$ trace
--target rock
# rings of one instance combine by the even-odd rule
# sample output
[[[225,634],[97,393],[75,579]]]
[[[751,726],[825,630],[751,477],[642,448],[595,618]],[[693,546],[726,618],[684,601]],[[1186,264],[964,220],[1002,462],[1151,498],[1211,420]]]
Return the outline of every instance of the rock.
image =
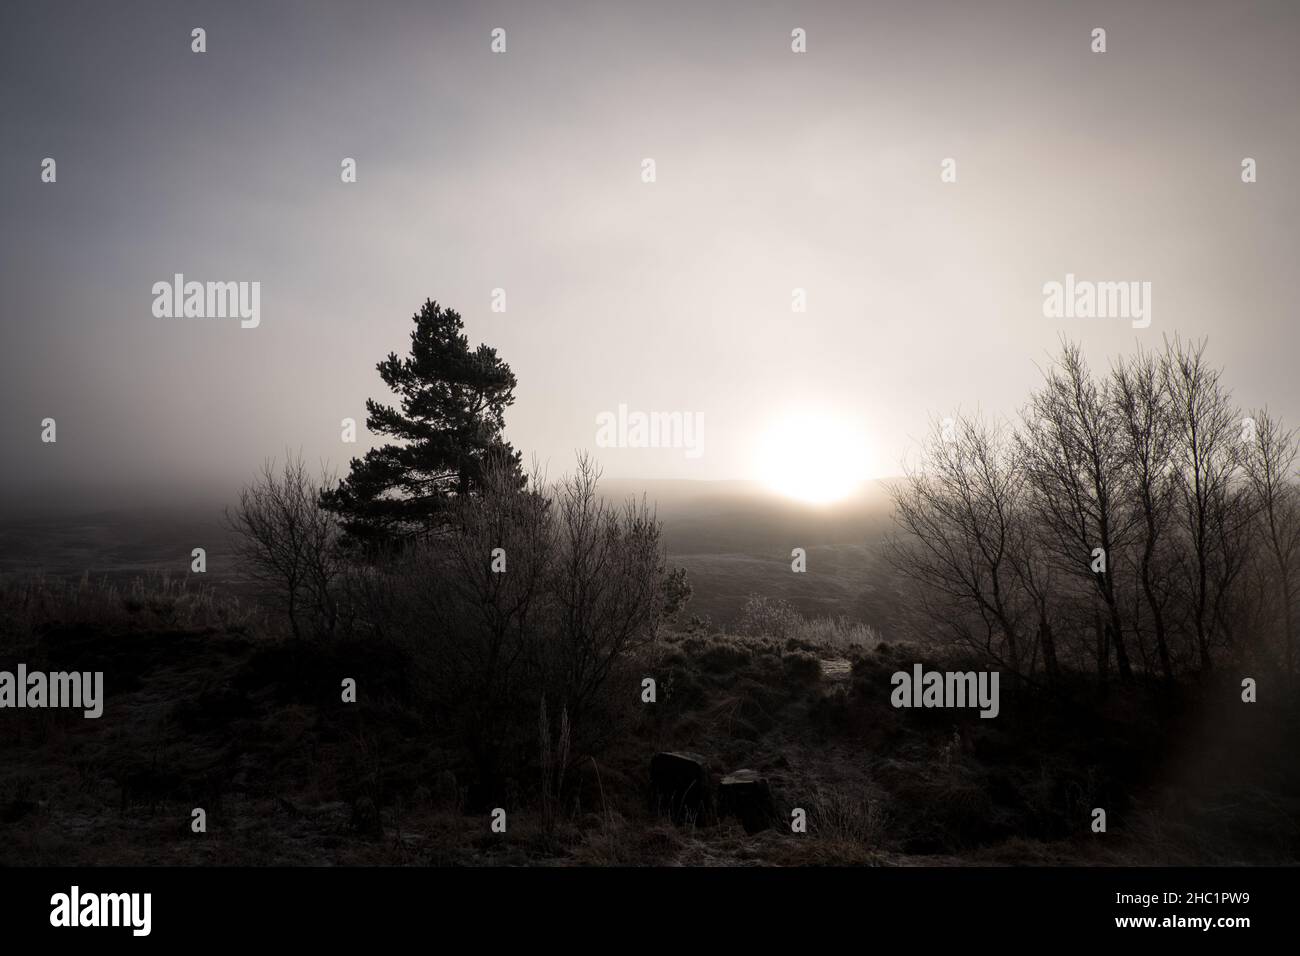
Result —
[[[754,770],[739,770],[723,777],[719,789],[719,815],[738,817],[747,834],[753,834],[768,828],[776,813],[768,781]]]
[[[681,824],[686,822],[705,823],[712,817],[713,803],[707,762],[700,754],[687,752],[660,752],[651,759],[650,769],[652,809],[661,812],[667,811],[675,824]]]

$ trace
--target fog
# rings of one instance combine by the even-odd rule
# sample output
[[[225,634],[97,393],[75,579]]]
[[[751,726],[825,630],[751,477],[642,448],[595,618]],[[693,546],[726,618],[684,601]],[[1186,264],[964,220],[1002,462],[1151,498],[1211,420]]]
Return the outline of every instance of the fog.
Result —
[[[1292,4],[1113,3],[1075,12],[1068,4],[856,3],[423,3],[372,5],[305,2],[268,4],[135,4],[130,19],[104,3],[6,4],[0,14],[0,285],[3,289],[3,496],[11,507],[70,506],[223,496],[286,447],[342,468],[375,437],[342,444],[339,424],[384,392],[373,365],[406,345],[411,316],[428,297],[462,312],[470,340],[494,345],[520,379],[506,437],[556,473],[589,448],[612,478],[755,479],[755,448],[769,422],[794,408],[835,415],[864,446],[863,478],[893,474],[930,417],[968,408],[1013,415],[1061,334],[1080,340],[1095,362],[1169,335],[1206,336],[1239,400],[1300,420],[1295,303],[1300,15]],[[260,282],[262,319],[255,329],[232,319],[155,318],[151,286],[178,273],[199,281]],[[1067,278],[1150,283],[1150,323],[1043,316],[1043,286]],[[596,448],[596,418],[620,407],[703,416],[705,443],[697,456],[672,448]],[[489,51],[492,28],[507,30],[507,53]],[[190,52],[193,27],[207,30],[207,53]],[[1257,160],[1258,182],[1241,182],[1242,158]],[[1107,52],[1090,51],[1092,28],[1107,30]],[[806,29],[807,53],[791,53],[792,29]],[[340,182],[343,158],[356,159],[357,182]],[[57,420],[57,443],[41,443],[44,418]],[[41,182],[43,158],[57,160],[57,182]],[[792,312],[792,289],[806,290],[807,312]],[[491,311],[493,289],[506,289],[506,312]],[[944,159],[955,159],[956,182],[940,181]],[[656,182],[641,181],[644,158],[655,160]]]

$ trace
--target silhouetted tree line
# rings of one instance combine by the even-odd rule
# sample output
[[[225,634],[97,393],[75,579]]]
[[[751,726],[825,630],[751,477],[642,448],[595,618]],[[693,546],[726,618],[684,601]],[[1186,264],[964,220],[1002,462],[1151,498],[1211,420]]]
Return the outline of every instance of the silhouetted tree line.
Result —
[[[1300,492],[1295,481],[1296,435],[1265,409],[1243,415],[1205,354],[1205,346],[1173,339],[1155,353],[1141,350],[1099,374],[1088,367],[1077,345],[1065,344],[1015,422],[994,422],[977,413],[935,422],[917,463],[892,490],[899,532],[891,543],[895,565],[912,581],[919,624],[1028,679],[1057,682],[1065,669],[1093,671],[1100,683],[1151,676],[1173,684],[1183,674],[1207,672],[1229,660],[1271,666],[1294,679],[1297,599],[1300,581]]]

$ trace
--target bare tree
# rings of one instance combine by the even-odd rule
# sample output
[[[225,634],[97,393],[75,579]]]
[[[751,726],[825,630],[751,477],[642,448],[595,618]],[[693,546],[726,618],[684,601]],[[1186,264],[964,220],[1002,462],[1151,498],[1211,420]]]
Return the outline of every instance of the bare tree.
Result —
[[[1174,671],[1165,611],[1173,593],[1168,560],[1162,560],[1163,538],[1171,519],[1177,486],[1173,469],[1176,441],[1173,418],[1157,358],[1140,350],[1132,358],[1118,362],[1112,370],[1112,391],[1115,401],[1126,487],[1130,498],[1128,505],[1136,512],[1139,539],[1137,563],[1142,595],[1150,612],[1161,673],[1167,682],[1173,682]]]
[[[917,585],[917,599],[927,608],[929,620],[946,624],[953,640],[972,648],[1020,673],[1026,657],[1022,632],[1029,605],[1017,573],[1014,548],[1025,541],[1019,528],[1022,482],[1010,458],[1010,449],[1002,428],[976,417],[957,417],[945,425],[935,422],[923,450],[921,467],[908,470],[905,481],[890,489],[895,503],[895,520],[905,535],[892,539],[892,562]]]
[[[593,709],[616,664],[654,640],[663,617],[674,610],[669,596],[678,579],[667,569],[660,522],[645,501],[629,501],[620,507],[608,504],[597,492],[600,470],[589,456],[581,455],[575,472],[561,482],[555,491],[558,528],[553,590],[558,604],[557,633],[551,647],[555,669],[562,677],[560,692],[574,724],[584,720]]]
[[[1020,429],[1010,434],[977,418],[963,418],[934,429],[922,447],[922,464],[891,490],[901,534],[892,541],[891,558],[916,587],[915,606],[925,628],[937,628],[1016,671],[1033,674],[1040,658],[1050,681],[1091,646],[1103,685],[1115,660],[1122,681],[1131,682],[1136,672],[1158,673],[1168,685],[1188,666],[1208,671],[1220,650],[1239,654],[1244,634],[1277,634],[1287,673],[1294,676],[1300,577],[1300,486],[1295,481],[1297,438],[1266,411],[1258,413],[1254,431],[1244,430],[1218,371],[1206,363],[1203,343],[1185,345],[1176,338],[1155,355],[1142,351],[1115,363],[1105,378],[1093,378],[1077,345],[1066,343],[1022,413]]]
[[[337,548],[339,529],[335,518],[319,506],[319,491],[334,479],[324,474],[318,482],[310,477],[300,454],[289,454],[279,470],[272,459],[264,463],[254,482],[242,488],[236,508],[225,510],[225,524],[234,536],[236,552],[244,562],[244,571],[261,586],[268,598],[284,607],[294,637],[300,637],[305,623],[318,633],[333,635],[339,617],[335,584],[342,567]]]
[[[1024,415],[1024,427],[1019,437],[1022,461],[1033,507],[1041,527],[1046,551],[1064,574],[1093,587],[1105,610],[1104,639],[1098,655],[1099,676],[1104,680],[1112,645],[1122,682],[1132,681],[1132,668],[1126,643],[1122,598],[1116,583],[1121,552],[1132,542],[1133,516],[1124,508],[1122,427],[1115,412],[1116,403],[1108,381],[1094,381],[1077,345],[1065,343],[1057,363],[1046,372],[1044,386],[1032,396]],[[1104,570],[1093,572],[1094,551],[1100,547]]]
[[[637,650],[654,639],[660,622],[686,590],[683,576],[666,570],[660,525],[644,503],[612,508],[597,493],[598,470],[584,457],[574,475],[549,488],[536,470],[525,488],[519,486],[512,471],[487,471],[481,493],[457,501],[443,533],[412,544],[380,572],[397,581],[387,592],[395,609],[382,612],[388,632],[407,637],[442,722],[469,751],[482,785],[491,791],[503,785],[505,770],[536,758],[538,716],[542,703],[568,722],[574,756],[593,751],[621,728],[614,716],[625,709],[630,695],[613,678]]]
[[[1028,496],[1021,485],[1011,529],[1009,555],[1018,582],[1031,603],[1036,617],[1037,647],[1042,654],[1044,667],[1049,683],[1054,684],[1059,680],[1061,672],[1061,653],[1058,615],[1064,600],[1057,572],[1051,561],[1047,560],[1033,515],[1028,506]],[[1013,466],[1023,482],[1024,471],[1017,458]]]
[[[1245,468],[1257,505],[1259,537],[1271,562],[1281,606],[1284,667],[1289,680],[1295,678],[1295,622],[1298,591],[1297,573],[1300,568],[1300,490],[1295,483],[1295,465],[1297,456],[1296,431],[1285,429],[1280,420],[1265,410],[1253,413],[1254,433]]]
[[[480,496],[460,499],[450,511],[445,532],[417,541],[384,571],[398,580],[391,591],[397,619],[391,630],[410,645],[430,687],[432,701],[470,752],[482,784],[491,790],[499,786],[503,765],[525,759],[524,740],[514,732],[539,705],[534,693],[540,683],[539,640],[552,627],[546,601],[546,583],[554,556],[552,512],[535,474],[529,487],[519,487],[511,471],[488,469]]]
[[[1246,502],[1240,487],[1233,485],[1241,464],[1237,415],[1220,380],[1220,371],[1209,366],[1204,356],[1205,342],[1185,344],[1176,338],[1167,344],[1161,363],[1162,382],[1169,399],[1177,439],[1174,470],[1181,523],[1191,553],[1187,566],[1187,581],[1199,666],[1206,671],[1212,667],[1211,641],[1225,623],[1225,604],[1245,558],[1240,535],[1246,523],[1243,509]]]

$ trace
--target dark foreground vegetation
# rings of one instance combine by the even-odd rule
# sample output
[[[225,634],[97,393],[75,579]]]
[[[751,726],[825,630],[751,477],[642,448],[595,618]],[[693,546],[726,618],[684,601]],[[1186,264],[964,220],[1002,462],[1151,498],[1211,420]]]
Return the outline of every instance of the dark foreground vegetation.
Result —
[[[784,638],[704,633],[677,625],[637,651],[611,686],[614,711],[601,717],[618,728],[587,751],[532,718],[530,753],[518,752],[492,798],[476,792],[482,773],[457,724],[447,724],[410,644],[374,637],[295,638],[264,616],[192,589],[158,582],[127,589],[33,581],[4,590],[1,665],[106,671],[105,717],[94,721],[66,711],[10,710],[0,728],[0,862],[11,864],[130,863],[283,864],[627,864],[1284,863],[1300,859],[1300,773],[1292,756],[1298,718],[1271,694],[1244,707],[1234,680],[1184,684],[1177,694],[1142,682],[1099,696],[1090,681],[1063,679],[1056,692],[1004,687],[999,718],[983,721],[974,711],[896,710],[889,704],[890,674],[918,662],[950,670],[977,665],[915,646],[879,642],[867,630],[806,621],[756,600],[738,629],[779,624]],[[768,781],[772,796],[772,826],[749,834],[735,816],[707,812],[675,823],[650,792],[650,760],[662,751],[690,751],[707,759],[716,789],[721,774],[751,768]],[[641,674],[657,677],[658,702],[642,703]],[[796,835],[788,824],[794,807],[807,811],[808,832]],[[492,807],[507,809],[507,833],[490,832]],[[1108,833],[1092,833],[1090,810],[1108,810]],[[342,678],[357,680],[357,704],[341,701]],[[208,811],[207,833],[190,831],[194,807]]]

